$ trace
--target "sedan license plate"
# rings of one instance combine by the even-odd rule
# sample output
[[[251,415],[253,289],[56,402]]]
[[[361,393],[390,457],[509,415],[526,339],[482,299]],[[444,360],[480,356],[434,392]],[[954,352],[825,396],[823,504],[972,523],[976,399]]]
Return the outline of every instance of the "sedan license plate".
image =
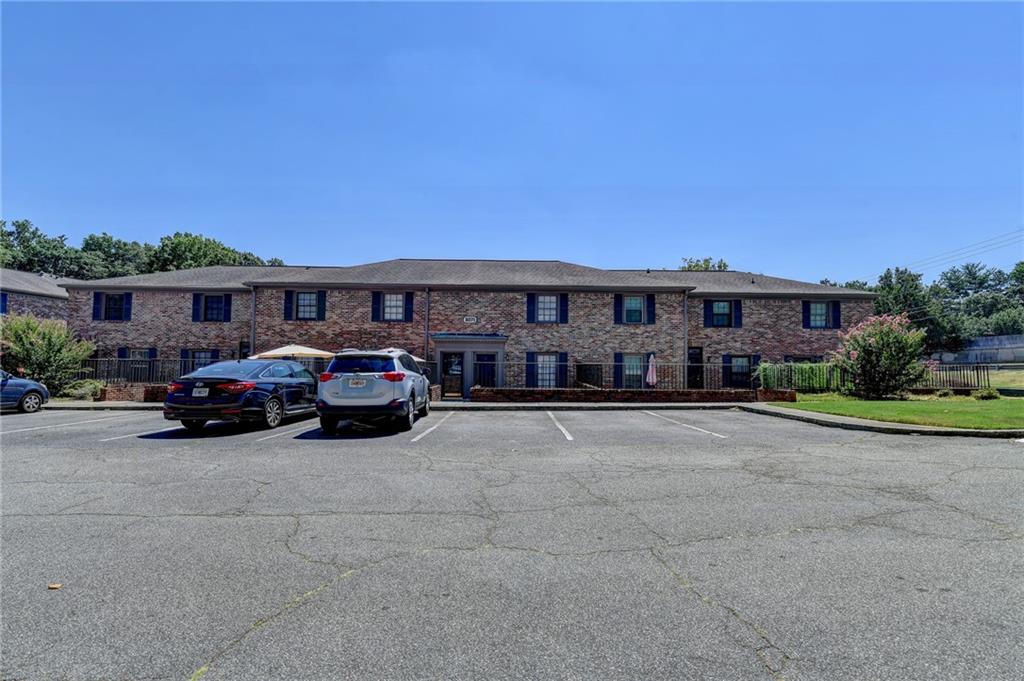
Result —
[[[360,378],[352,378],[354,379],[349,379],[348,383],[349,387],[353,388],[364,387],[366,386],[366,379]]]
[[[209,390],[208,388],[194,388],[192,391],[192,397],[204,397],[208,396]]]

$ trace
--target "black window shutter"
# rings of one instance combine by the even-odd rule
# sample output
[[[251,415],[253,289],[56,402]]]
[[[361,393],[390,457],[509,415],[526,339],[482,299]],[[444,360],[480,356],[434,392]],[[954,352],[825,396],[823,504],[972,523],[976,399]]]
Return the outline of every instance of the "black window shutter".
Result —
[[[620,390],[623,386],[623,353],[614,353],[613,380],[613,387]]]
[[[645,324],[656,324],[656,294],[646,294],[646,311]]]
[[[373,291],[371,299],[371,320],[376,322],[382,319],[381,303],[382,299],[382,294],[378,291]]]
[[[183,348],[180,351],[180,373],[183,374],[189,373],[190,369],[190,350]]]
[[[709,328],[713,326],[713,301],[705,299],[703,302],[703,307],[704,327]]]
[[[614,324],[623,324],[623,298],[622,294],[614,294]]]
[[[290,320],[294,319],[294,291],[290,290],[285,290],[284,293],[283,320]]]
[[[569,297],[567,293],[563,293],[559,295],[559,305],[558,322],[562,324],[568,323],[569,305]]]
[[[211,359],[215,361],[219,360],[220,352],[219,354],[219,349],[214,349],[210,351]]]
[[[742,328],[743,324],[742,307],[742,300],[733,300],[733,328]]]
[[[536,294],[532,293],[526,293],[526,323],[536,323]]]
[[[201,293],[193,293],[192,300],[192,322],[198,322],[202,321],[202,299],[203,297]]]
[[[132,314],[133,294],[130,292],[125,292],[123,299],[123,312],[122,321],[130,321],[132,318]]]
[[[8,292],[0,292],[0,314],[6,314],[8,306]]]
[[[841,328],[841,301],[832,301],[831,306],[831,328],[836,329]]]
[[[157,348],[153,347],[152,347],[148,349],[148,356],[150,360],[153,360],[157,358],[157,354],[158,354]]]
[[[526,375],[525,379],[526,383],[526,387],[537,387],[537,377],[536,354],[535,352],[526,352]]]
[[[802,303],[802,328],[806,329],[810,329],[810,301],[804,300]]]
[[[232,294],[223,294],[223,322],[231,322],[232,300]]]
[[[728,354],[724,354],[722,357],[722,388],[731,387],[732,379],[732,357]]]
[[[562,388],[567,387],[568,381],[568,353],[564,352],[560,352],[558,355],[557,378],[557,387]]]
[[[414,304],[414,292],[405,292],[404,307],[404,322],[410,322],[413,320]]]
[[[128,347],[119,347],[116,351],[116,355],[118,359],[128,359]]]
[[[93,299],[92,320],[102,320],[103,297],[103,293],[98,291],[93,293]]]
[[[326,300],[327,290],[317,290],[317,321],[324,321],[326,318]]]

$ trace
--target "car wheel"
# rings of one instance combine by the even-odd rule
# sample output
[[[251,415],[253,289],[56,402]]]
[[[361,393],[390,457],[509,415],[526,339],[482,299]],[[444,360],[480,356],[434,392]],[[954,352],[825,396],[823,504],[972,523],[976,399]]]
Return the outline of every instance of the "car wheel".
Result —
[[[181,422],[184,428],[190,432],[196,433],[202,430],[207,422],[205,419],[183,419]]]
[[[42,405],[42,396],[37,392],[28,392],[20,400],[18,407],[21,412],[28,413],[33,413],[39,410]]]
[[[425,397],[423,406],[418,410],[417,415],[422,418],[428,416],[430,412],[430,397],[429,391]]]
[[[396,417],[395,426],[397,431],[404,432],[411,430],[415,422],[416,415],[415,402],[415,394],[411,394],[407,404],[406,414]]]
[[[320,419],[320,424],[322,432],[326,435],[334,435],[338,429],[338,419],[333,417],[321,416]]]
[[[283,405],[279,398],[271,397],[266,400],[264,407],[263,420],[265,427],[272,429],[277,427],[283,419]]]

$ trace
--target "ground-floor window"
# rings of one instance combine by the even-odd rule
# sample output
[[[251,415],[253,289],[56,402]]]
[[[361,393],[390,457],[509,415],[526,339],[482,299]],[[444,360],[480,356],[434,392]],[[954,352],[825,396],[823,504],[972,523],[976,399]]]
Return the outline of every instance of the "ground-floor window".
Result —
[[[644,354],[623,354],[623,387],[626,389],[642,389],[644,376]]]
[[[553,388],[558,387],[557,375],[558,375],[558,353],[538,353],[536,357],[537,367],[537,387],[542,388]]]
[[[731,387],[750,387],[751,383],[751,357],[746,355],[733,355],[731,358],[731,379],[730,383]]]

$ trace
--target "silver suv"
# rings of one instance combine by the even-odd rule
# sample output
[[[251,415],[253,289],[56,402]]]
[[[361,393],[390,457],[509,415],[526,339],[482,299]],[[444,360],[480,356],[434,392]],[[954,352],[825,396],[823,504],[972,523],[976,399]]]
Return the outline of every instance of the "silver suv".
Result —
[[[323,432],[328,435],[337,432],[339,421],[371,417],[383,417],[389,420],[397,430],[407,431],[412,428],[417,416],[425,417],[430,411],[429,381],[425,372],[405,350],[389,348],[377,351],[344,350],[336,355],[319,379],[316,406]]]

